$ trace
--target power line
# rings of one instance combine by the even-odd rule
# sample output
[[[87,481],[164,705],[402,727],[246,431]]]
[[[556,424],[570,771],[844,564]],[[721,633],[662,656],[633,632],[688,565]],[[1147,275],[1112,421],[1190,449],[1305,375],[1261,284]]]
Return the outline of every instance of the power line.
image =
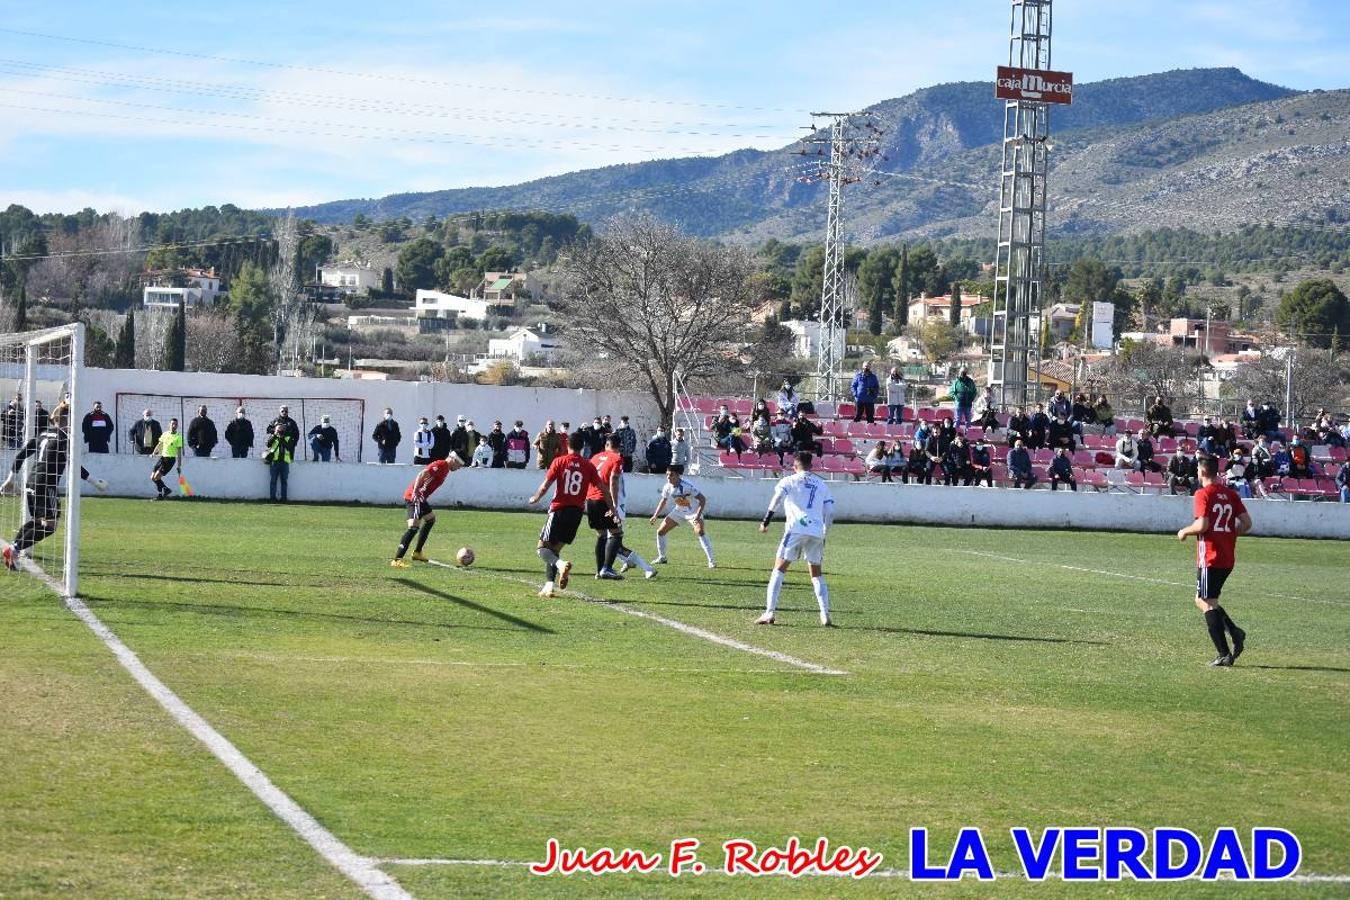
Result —
[[[232,84],[211,84],[197,81],[140,76],[105,71],[55,66],[0,57],[0,70],[18,75],[106,87],[255,101],[283,100],[301,105],[380,112],[462,118],[478,118],[490,121],[519,121],[523,124],[533,124],[535,119],[582,123],[591,126],[598,122],[617,122],[616,130],[647,131],[633,125],[664,125],[670,128],[707,128],[773,129],[780,126],[765,123],[709,122],[690,122],[552,113],[537,113],[524,110],[512,110],[510,116],[482,114],[481,108],[409,103],[390,100],[253,88]]]
[[[214,61],[284,70],[289,70],[393,82],[404,85],[413,84],[552,97],[567,97],[605,102],[773,112],[800,114],[807,110],[765,106],[754,106],[607,95],[510,87],[477,83],[457,82],[293,64],[263,60],[198,53],[190,51],[134,45],[104,40],[74,37],[34,31],[0,27],[0,33],[64,42],[126,50],[149,54]]]

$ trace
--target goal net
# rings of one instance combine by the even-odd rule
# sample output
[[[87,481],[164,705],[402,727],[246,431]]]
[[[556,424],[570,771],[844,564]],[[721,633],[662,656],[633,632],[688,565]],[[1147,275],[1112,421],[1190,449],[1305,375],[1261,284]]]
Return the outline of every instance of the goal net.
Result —
[[[7,565],[0,577],[15,577],[14,571],[29,573],[70,597],[77,591],[81,450],[80,421],[83,414],[78,395],[78,377],[83,355],[83,324],[32,332],[0,334],[0,482],[7,486],[0,494],[0,543]]]

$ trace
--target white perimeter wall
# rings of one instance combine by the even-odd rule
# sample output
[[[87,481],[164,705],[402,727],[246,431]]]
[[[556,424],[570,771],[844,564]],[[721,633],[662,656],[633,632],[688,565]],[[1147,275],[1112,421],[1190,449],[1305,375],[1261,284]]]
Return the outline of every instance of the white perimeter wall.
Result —
[[[1098,493],[832,482],[839,518],[846,521],[904,523],[1003,528],[1058,528],[1171,533],[1191,521],[1190,498]],[[401,507],[403,491],[419,470],[413,465],[295,463],[290,467],[290,498],[295,501],[355,502]],[[457,505],[500,510],[527,509],[525,502],[543,476],[533,468],[525,470],[465,469],[455,473],[432,500],[440,508]],[[1248,500],[1257,535],[1350,539],[1350,504]],[[199,497],[229,499],[267,498],[269,467],[257,460],[187,458],[186,475]],[[694,477],[709,499],[711,518],[759,519],[764,514],[774,481]],[[84,462],[93,475],[108,479],[112,495],[150,498],[154,492],[148,480],[151,458],[112,454],[87,456]],[[627,475],[627,508],[631,515],[651,514],[663,480],[662,476]]]

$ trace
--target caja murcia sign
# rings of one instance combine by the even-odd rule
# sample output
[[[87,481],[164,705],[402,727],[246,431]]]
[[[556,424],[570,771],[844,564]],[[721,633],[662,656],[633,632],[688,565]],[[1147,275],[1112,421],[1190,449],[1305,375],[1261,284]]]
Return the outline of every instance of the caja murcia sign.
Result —
[[[1021,100],[1065,104],[1072,103],[1073,81],[1072,73],[999,66],[997,70],[996,99],[1017,101]]]

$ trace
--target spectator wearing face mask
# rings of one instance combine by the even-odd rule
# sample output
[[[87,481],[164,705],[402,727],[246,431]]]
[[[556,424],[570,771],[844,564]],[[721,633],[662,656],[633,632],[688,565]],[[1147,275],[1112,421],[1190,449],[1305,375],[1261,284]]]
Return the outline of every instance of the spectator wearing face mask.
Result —
[[[1288,452],[1290,460],[1289,475],[1295,478],[1307,478],[1313,476],[1311,458],[1307,447],[1303,442],[1300,436],[1296,434],[1291,440]]]
[[[473,453],[476,448],[476,444],[471,446],[468,432],[466,416],[459,414],[456,419],[456,426],[450,435],[450,450],[466,464],[471,463]]]
[[[433,436],[432,461],[447,459],[451,452],[451,432],[443,415],[436,415],[432,430]]]
[[[687,472],[691,459],[692,453],[690,444],[683,428],[676,428],[672,440],[672,459],[668,471],[678,465],[680,473]]]
[[[869,473],[880,475],[883,483],[892,481],[890,457],[890,451],[885,441],[878,441],[864,459],[864,465]]]
[[[664,426],[658,426],[657,430],[646,446],[645,454],[648,471],[653,474],[665,474],[672,458],[671,442]]]
[[[129,436],[133,447],[138,455],[151,455],[159,441],[163,432],[162,425],[154,418],[151,410],[147,409],[143,411],[142,418],[133,425],[129,431]]]
[[[522,420],[515,420],[513,429],[506,436],[506,468],[523,469],[527,466],[530,454],[530,439]]]
[[[1023,441],[1018,439],[1007,455],[1006,463],[1014,488],[1030,489],[1037,481],[1037,477],[1032,469],[1031,456]]]
[[[467,426],[470,432],[470,437],[475,447],[472,456],[472,466],[479,468],[491,468],[493,464],[493,450],[491,446],[473,427],[473,422],[468,422]]]
[[[1154,448],[1152,440],[1147,434],[1141,434],[1137,442],[1139,472],[1150,471],[1157,473],[1162,472],[1162,466],[1155,461],[1154,454]]]
[[[1077,486],[1073,473],[1071,462],[1067,449],[1063,447],[1058,447],[1048,469],[1049,480],[1052,492],[1057,490],[1060,483],[1066,483],[1072,491],[1076,492]]]
[[[1198,487],[1197,459],[1188,451],[1182,451],[1175,454],[1170,460],[1167,468],[1169,492],[1173,495],[1177,494],[1179,489],[1184,491],[1189,495],[1193,495]]]
[[[886,424],[902,424],[904,408],[907,402],[907,384],[899,367],[893,367],[890,372],[885,383],[887,410],[887,417]]]
[[[604,451],[608,431],[602,418],[596,417],[592,422],[586,436],[587,443],[582,455],[588,459]]]
[[[382,464],[393,464],[396,460],[397,449],[401,441],[401,431],[397,422],[394,418],[391,408],[386,407],[383,412],[383,419],[375,426],[372,437],[378,451],[378,462]]]
[[[1051,419],[1045,413],[1043,404],[1037,403],[1030,418],[1029,433],[1026,446],[1031,449],[1040,449],[1045,447]]]
[[[627,473],[632,473],[634,465],[634,457],[637,449],[638,437],[636,432],[630,424],[628,415],[622,415],[620,419],[620,426],[613,431],[613,435],[619,439],[619,450],[622,462],[622,472]],[[767,403],[764,408],[767,415]]]
[[[1133,431],[1126,429],[1116,441],[1114,466],[1118,468],[1133,469],[1137,468],[1139,456],[1138,445],[1133,436]]]
[[[932,462],[926,446],[926,440],[922,440],[916,436],[911,444],[904,472],[902,474],[902,483],[907,484],[913,479],[915,483],[931,484]]]
[[[253,425],[247,417],[245,407],[237,407],[234,418],[227,426],[225,430],[225,440],[230,445],[233,458],[246,458],[255,444],[255,435]]]
[[[308,435],[312,461],[328,463],[334,459],[341,463],[338,433],[331,423],[330,415],[321,415],[320,423],[312,428]]]
[[[970,461],[972,473],[971,483],[978,486],[983,481],[989,487],[993,488],[992,471],[992,462],[990,448],[982,436],[975,443],[970,452]]]
[[[418,427],[414,434],[413,441],[414,452],[412,464],[424,466],[431,462],[435,438],[427,418],[424,416],[419,418]]]
[[[279,434],[286,443],[293,457],[301,436],[299,426],[294,419],[290,417],[288,406],[282,404],[279,408],[278,415],[266,428],[266,434],[270,435]]]
[[[776,397],[776,404],[779,412],[783,414],[790,420],[795,419],[798,413],[799,396],[789,381],[784,381]]]
[[[788,418],[780,408],[770,426],[772,449],[779,455],[780,465],[784,464],[786,454],[792,451],[793,444],[792,425]]]

